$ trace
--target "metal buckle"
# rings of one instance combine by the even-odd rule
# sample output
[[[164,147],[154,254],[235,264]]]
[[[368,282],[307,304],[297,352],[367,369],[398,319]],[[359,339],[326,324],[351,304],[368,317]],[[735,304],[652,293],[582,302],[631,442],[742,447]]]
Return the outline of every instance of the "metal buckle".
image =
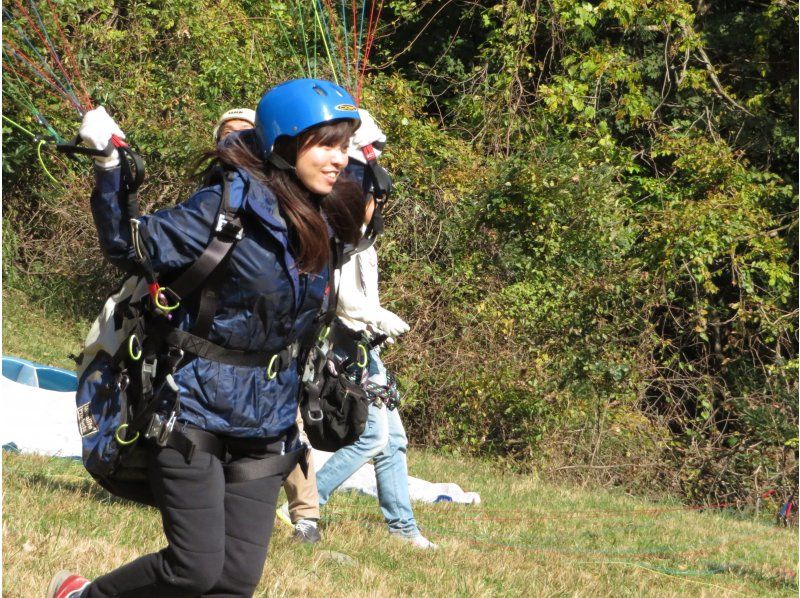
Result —
[[[153,438],[157,438],[163,425],[163,417],[155,412],[151,417],[143,436],[148,439]]]
[[[165,447],[175,423],[177,414],[174,410],[170,415],[169,419],[165,420],[163,416],[157,413],[152,414],[150,421],[144,434],[145,438],[153,439],[158,446]]]
[[[129,385],[130,379],[127,373],[123,372],[118,377],[116,383],[117,389],[121,392],[125,391]]]
[[[322,421],[323,417],[323,413],[322,410],[309,410],[307,411],[309,421],[316,422]]]
[[[217,220],[215,231],[223,235],[234,238],[240,241],[243,237],[243,227],[227,218],[224,213],[220,213]]]
[[[157,370],[157,365],[158,361],[155,357],[152,361],[144,360],[142,363],[141,370],[143,374],[147,374],[151,379],[155,378]]]

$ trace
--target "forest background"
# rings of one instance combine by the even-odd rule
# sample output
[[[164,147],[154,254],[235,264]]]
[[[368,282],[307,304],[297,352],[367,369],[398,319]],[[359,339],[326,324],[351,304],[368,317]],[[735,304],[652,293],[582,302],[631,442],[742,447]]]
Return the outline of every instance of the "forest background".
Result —
[[[387,232],[380,244],[383,303],[412,323],[412,331],[386,354],[404,395],[403,415],[412,441],[454,453],[484,454],[519,469],[596,483],[620,485],[636,493],[679,495],[689,502],[754,501],[766,491],[797,488],[798,416],[797,153],[798,5],[794,1],[569,0],[386,1],[362,101],[390,137],[382,162],[393,175],[397,189],[387,209]],[[53,1],[93,100],[107,107],[147,162],[148,175],[139,197],[146,211],[179,203],[195,188],[186,168],[193,158],[210,147],[213,122],[227,108],[256,104],[266,87],[304,74],[299,21],[290,1]],[[87,204],[92,182],[89,164],[64,161],[47,151],[43,159],[58,182],[48,180],[30,139],[3,120],[3,305],[33,305],[55,323],[72,322],[83,332],[121,276],[101,256]],[[66,139],[77,131],[77,116],[55,98],[3,70],[3,114],[30,129],[37,127],[29,109],[33,104]],[[332,76],[321,57],[316,75]],[[16,35],[4,18],[5,38]]]

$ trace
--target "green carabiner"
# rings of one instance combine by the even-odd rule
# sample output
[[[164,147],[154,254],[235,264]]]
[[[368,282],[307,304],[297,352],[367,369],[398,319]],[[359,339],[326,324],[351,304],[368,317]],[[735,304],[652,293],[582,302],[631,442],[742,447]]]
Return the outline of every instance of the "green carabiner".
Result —
[[[331,327],[329,326],[325,326],[320,332],[319,336],[318,337],[318,341],[321,342],[325,341],[328,337],[330,332]]]
[[[131,334],[128,343],[129,355],[133,361],[138,361],[142,356],[142,349],[141,345],[138,340],[138,338],[135,334]],[[138,350],[137,351],[133,350],[135,345]]]
[[[128,424],[121,424],[117,429],[114,435],[115,439],[120,445],[125,446],[131,445],[137,441],[139,437],[139,432],[137,432],[135,436],[130,440],[125,441],[120,438],[120,432],[127,428],[128,428]]]
[[[274,354],[270,360],[267,369],[267,376],[269,380],[274,379],[277,375],[277,370],[273,370],[273,367],[279,356],[278,354]]]
[[[359,353],[363,353],[363,361],[357,362],[358,367],[363,368],[367,366],[368,360],[368,353],[367,349],[363,344],[359,343],[358,346]]]
[[[166,287],[162,286],[158,288],[158,291],[154,299],[155,306],[162,311],[166,313],[170,312],[176,309],[180,306],[180,302],[171,290]],[[165,297],[172,296],[176,300],[175,304],[171,306],[167,303],[161,303],[161,296]]]

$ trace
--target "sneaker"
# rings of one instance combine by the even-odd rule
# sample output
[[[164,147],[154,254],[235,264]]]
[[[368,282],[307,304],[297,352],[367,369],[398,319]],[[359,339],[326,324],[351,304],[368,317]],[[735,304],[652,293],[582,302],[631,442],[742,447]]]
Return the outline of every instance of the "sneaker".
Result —
[[[292,537],[293,540],[307,544],[314,544],[320,541],[321,535],[318,529],[316,521],[305,519],[301,519],[294,525],[295,531]]]
[[[89,580],[77,574],[65,570],[59,572],[52,578],[46,594],[46,598],[79,598],[86,587],[90,584]]]
[[[429,540],[421,534],[413,536],[405,536],[398,534],[392,534],[397,538],[411,544],[413,547],[424,550],[429,550],[433,551],[438,549],[439,546]]]
[[[294,527],[289,512],[289,507],[288,502],[286,502],[276,509],[276,514],[278,519],[285,524],[291,527]]]

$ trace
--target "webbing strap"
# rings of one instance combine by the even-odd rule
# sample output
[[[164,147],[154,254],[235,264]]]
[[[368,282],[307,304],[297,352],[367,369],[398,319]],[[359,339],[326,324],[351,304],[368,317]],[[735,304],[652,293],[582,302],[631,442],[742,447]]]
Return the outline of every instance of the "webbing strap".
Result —
[[[213,319],[217,309],[219,301],[219,292],[225,272],[224,268],[219,267],[214,269],[203,287],[201,291],[198,309],[194,324],[190,330],[193,334],[202,338],[208,338],[212,328],[213,323]]]
[[[224,470],[226,481],[234,483],[248,481],[278,475],[286,475],[305,459],[307,453],[304,447],[294,451],[280,455],[271,455],[265,458],[253,460],[243,460],[235,461],[224,466]]]
[[[226,450],[223,442],[215,435],[206,431],[191,427],[187,427],[181,430],[172,430],[167,439],[166,445],[179,451],[189,463],[191,461],[195,451],[200,451],[212,454],[224,462],[226,455]]]
[[[223,238],[216,235],[208,245],[201,256],[169,286],[179,297],[184,298],[206,281],[208,276],[223,260],[235,243],[235,238]]]
[[[296,341],[279,352],[247,351],[227,348],[185,331],[167,326],[163,326],[162,331],[166,342],[170,345],[181,349],[188,353],[213,361],[236,366],[267,367],[276,372],[287,368],[298,355],[299,351],[299,343]]]
[[[199,258],[170,285],[171,290],[181,298],[185,297],[205,283],[209,276],[225,258],[238,240],[242,225],[230,207],[230,184],[235,176],[235,172],[226,172],[223,178],[223,191],[214,231],[210,242]]]
[[[226,443],[224,439],[212,433],[196,428],[188,426],[182,430],[174,430],[170,433],[166,445],[179,451],[187,461],[191,461],[196,451],[200,451],[210,453],[222,461],[226,482],[233,483],[243,482],[278,475],[286,475],[298,464],[303,464],[306,457],[306,450],[304,446],[298,450],[282,454],[274,452],[268,452],[261,458],[243,458],[227,463],[228,451]],[[284,439],[272,444],[267,448],[276,450],[284,446]]]
[[[330,253],[331,257],[331,262],[329,268],[329,292],[327,309],[323,320],[325,324],[329,324],[334,318],[338,302],[338,285],[336,285],[336,272],[340,272],[343,262],[343,257],[344,249],[343,244],[334,237],[331,241]]]

